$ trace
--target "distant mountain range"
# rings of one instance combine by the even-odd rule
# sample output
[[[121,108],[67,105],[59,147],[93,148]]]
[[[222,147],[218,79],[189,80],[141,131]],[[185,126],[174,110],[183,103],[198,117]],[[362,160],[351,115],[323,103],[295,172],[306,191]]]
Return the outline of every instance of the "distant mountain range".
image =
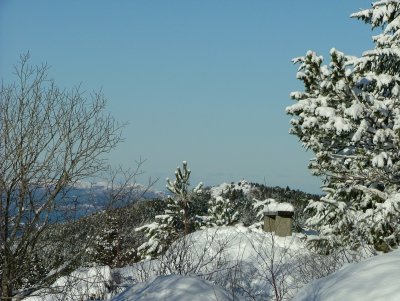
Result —
[[[117,186],[112,186],[104,182],[88,183],[90,182],[79,182],[64,189],[62,199],[59,199],[57,210],[51,216],[53,221],[57,221],[64,220],[66,216],[77,218],[99,211],[107,209],[123,207],[136,201],[146,199],[150,200],[155,199],[164,199],[167,195],[165,192],[157,191],[137,183],[122,188]]]
[[[124,207],[139,200],[165,199],[170,193],[166,191],[157,191],[137,183],[127,186],[122,189],[117,186],[112,186],[104,182],[88,183],[90,182],[80,182],[66,188],[65,193],[61,201],[62,205],[58,207],[58,213],[51,215],[59,221],[64,220],[66,213],[74,218],[78,218],[92,213],[112,208],[117,208]],[[268,198],[273,198],[279,201],[291,203],[312,198],[316,199],[320,196],[305,193],[298,190],[293,190],[288,187],[284,188],[278,187],[268,187],[260,184],[243,181],[233,183],[224,183],[214,186],[204,188],[210,191],[211,197],[216,197],[231,190],[240,191],[245,195],[251,195],[251,197],[261,200]]]

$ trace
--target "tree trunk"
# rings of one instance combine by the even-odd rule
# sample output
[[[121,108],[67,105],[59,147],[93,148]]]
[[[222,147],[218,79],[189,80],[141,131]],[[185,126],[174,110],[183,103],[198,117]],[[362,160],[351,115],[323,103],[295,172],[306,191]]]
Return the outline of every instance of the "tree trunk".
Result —
[[[188,205],[186,202],[184,209],[184,225],[185,235],[188,235],[189,233],[189,210]]]
[[[12,288],[10,276],[10,271],[9,267],[5,264],[3,267],[2,275],[1,280],[1,289],[0,296],[1,294],[0,300],[11,300],[12,294]]]

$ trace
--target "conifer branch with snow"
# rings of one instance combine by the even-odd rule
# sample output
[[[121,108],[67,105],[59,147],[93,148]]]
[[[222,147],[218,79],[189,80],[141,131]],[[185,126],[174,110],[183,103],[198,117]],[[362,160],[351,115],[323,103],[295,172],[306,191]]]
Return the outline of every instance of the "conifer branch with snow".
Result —
[[[313,151],[315,155],[309,166],[313,174],[324,178],[326,184],[324,188],[327,194],[321,201],[312,201],[307,208],[315,213],[308,221],[308,225],[318,229],[325,240],[341,244],[349,244],[356,247],[364,243],[371,244],[380,249],[388,249],[400,243],[400,217],[398,192],[400,181],[400,66],[400,2],[392,0],[373,2],[372,8],[355,13],[352,17],[362,20],[373,27],[382,27],[382,32],[373,38],[375,45],[374,49],[365,51],[361,57],[348,56],[332,48],[329,65],[323,65],[323,58],[310,50],[305,56],[292,60],[299,65],[297,78],[304,83],[304,91],[291,93],[291,97],[296,103],[285,110],[294,117],[291,121],[291,133],[299,137],[304,147]]]

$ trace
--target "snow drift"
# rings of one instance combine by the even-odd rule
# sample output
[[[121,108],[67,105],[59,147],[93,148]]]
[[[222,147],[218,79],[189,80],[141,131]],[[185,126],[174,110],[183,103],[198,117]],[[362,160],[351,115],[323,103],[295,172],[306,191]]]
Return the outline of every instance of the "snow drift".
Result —
[[[399,280],[400,278],[400,249],[389,253],[373,257],[361,262],[347,265],[338,271],[324,278],[317,280],[304,288],[301,292],[297,294],[293,301],[335,301],[339,300],[364,301],[368,300],[381,301],[396,301],[400,300]]]
[[[214,300],[223,301],[228,301],[233,300],[227,291],[208,282],[202,279],[194,277],[177,275],[168,275],[166,276],[160,276],[150,279],[146,282],[135,285],[112,299],[112,301],[160,301],[162,300],[185,301],[189,300],[194,301]]]

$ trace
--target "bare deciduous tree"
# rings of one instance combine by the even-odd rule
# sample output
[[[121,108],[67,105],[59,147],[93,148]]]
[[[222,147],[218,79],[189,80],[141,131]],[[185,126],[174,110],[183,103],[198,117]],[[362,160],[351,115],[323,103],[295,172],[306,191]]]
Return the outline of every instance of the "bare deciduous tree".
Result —
[[[53,81],[47,78],[48,65],[34,66],[29,65],[29,54],[21,56],[21,61],[15,68],[16,81],[11,84],[1,84],[0,97],[0,217],[1,299],[9,299],[19,287],[23,286],[23,280],[30,265],[26,262],[38,239],[45,229],[59,217],[57,209],[68,206],[66,195],[68,188],[77,181],[90,177],[105,169],[107,162],[104,155],[111,151],[121,140],[121,130],[124,125],[116,122],[114,118],[105,112],[106,101],[102,93],[92,93],[88,98],[81,90],[79,86],[69,91],[58,88]]]

